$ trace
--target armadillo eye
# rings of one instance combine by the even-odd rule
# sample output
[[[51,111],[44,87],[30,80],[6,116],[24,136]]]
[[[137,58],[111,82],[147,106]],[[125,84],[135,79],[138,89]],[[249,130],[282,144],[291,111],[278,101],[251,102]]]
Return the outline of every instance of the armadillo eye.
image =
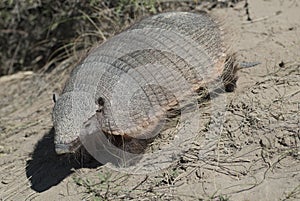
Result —
[[[97,102],[99,106],[103,106],[104,104],[104,99],[101,97],[99,97],[97,101]]]

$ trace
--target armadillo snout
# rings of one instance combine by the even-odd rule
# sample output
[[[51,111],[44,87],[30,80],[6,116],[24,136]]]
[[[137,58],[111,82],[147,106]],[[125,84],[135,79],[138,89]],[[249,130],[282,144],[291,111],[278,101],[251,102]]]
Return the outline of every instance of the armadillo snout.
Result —
[[[78,140],[76,140],[72,142],[67,144],[55,144],[55,152],[59,155],[71,153],[75,153],[79,148],[81,145],[80,141]]]
[[[69,145],[63,144],[56,144],[55,147],[55,152],[59,155],[70,153]]]
[[[55,104],[53,112],[53,123],[55,131],[54,144],[55,142],[55,150],[57,154],[63,154],[76,152],[81,145],[79,138],[81,129],[85,121],[86,121],[96,112],[97,108],[95,102],[90,98],[89,94],[80,92],[73,92],[69,93],[65,93],[59,98]]]

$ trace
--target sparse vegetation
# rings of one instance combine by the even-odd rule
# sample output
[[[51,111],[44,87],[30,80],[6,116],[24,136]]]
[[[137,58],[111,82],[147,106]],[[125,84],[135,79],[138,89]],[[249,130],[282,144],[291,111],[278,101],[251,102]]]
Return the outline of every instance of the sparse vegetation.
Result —
[[[47,69],[53,69],[58,63],[67,58],[76,51],[81,50],[85,50],[93,45],[102,41],[109,37],[138,18],[149,14],[153,14],[167,10],[195,8],[196,5],[200,5],[202,1],[189,0],[185,1],[166,1],[152,0],[148,1],[138,0],[95,0],[83,1],[35,0],[26,0],[22,1],[14,0],[4,0],[0,2],[0,46],[5,48],[0,49],[0,76],[14,73],[22,70],[31,70],[36,71],[47,65]],[[220,3],[218,0],[210,0],[213,2]]]
[[[45,0],[41,1],[35,0],[29,1],[5,0],[0,2],[0,47],[6,47],[1,49],[0,60],[0,76],[14,73],[21,70],[38,70],[53,59],[57,62],[52,63],[53,67],[59,62],[68,57],[70,52],[85,49],[101,41],[110,36],[139,15],[156,12],[155,1],[124,0],[108,1],[97,0],[85,1],[55,1]]]

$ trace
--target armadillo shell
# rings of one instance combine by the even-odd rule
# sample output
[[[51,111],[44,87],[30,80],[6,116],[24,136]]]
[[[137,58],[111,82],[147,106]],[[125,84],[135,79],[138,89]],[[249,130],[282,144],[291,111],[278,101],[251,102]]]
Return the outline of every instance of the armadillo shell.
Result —
[[[222,34],[217,23],[205,14],[197,14],[182,12],[172,12],[157,15],[144,19],[132,26],[128,29],[107,41],[95,49],[85,58],[81,64],[74,69],[70,78],[64,89],[63,93],[75,90],[79,90],[92,93],[96,101],[100,97],[104,98],[103,114],[99,122],[103,131],[110,134],[128,136],[136,138],[149,138],[162,127],[167,111],[175,107],[183,107],[197,96],[196,92],[202,87],[218,79],[224,67],[225,59],[225,46],[222,40]]]

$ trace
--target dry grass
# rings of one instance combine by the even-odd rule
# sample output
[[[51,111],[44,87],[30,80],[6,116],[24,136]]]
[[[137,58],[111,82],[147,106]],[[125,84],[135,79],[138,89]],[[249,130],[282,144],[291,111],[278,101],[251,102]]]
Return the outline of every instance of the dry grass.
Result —
[[[100,1],[96,0],[90,1],[63,1],[65,2],[48,0],[40,1],[27,1],[5,0],[0,2],[1,13],[0,14],[0,45],[7,48],[1,49],[0,60],[0,76],[14,73],[19,71],[30,70],[36,71],[46,66],[51,69],[55,68],[60,62],[74,54],[80,50],[85,50],[106,39],[143,16],[169,10],[191,10],[204,5],[203,1],[196,1],[192,0],[182,1],[163,1],[153,0],[149,1],[133,0],[110,0]],[[210,0],[215,3],[211,3],[207,8],[218,5],[227,7],[230,1],[224,1]]]
[[[97,177],[94,173],[81,174],[74,179],[84,192],[83,198],[99,200],[106,200],[135,199],[144,198],[144,200],[160,199],[185,200],[229,200],[232,195],[253,189],[275,179],[280,179],[281,175],[299,174],[300,135],[299,130],[299,95],[298,85],[299,65],[295,64],[276,71],[252,87],[243,94],[231,100],[228,106],[224,128],[215,146],[204,155],[199,155],[201,151],[201,136],[192,142],[188,151],[181,157],[173,162],[173,165],[165,170],[156,173],[145,175],[129,175],[111,170],[104,167],[99,168]],[[282,195],[281,200],[291,200],[298,199],[300,194],[299,185]],[[189,192],[184,193],[177,190],[188,184],[197,186],[198,196]],[[287,86],[292,93],[283,94]],[[205,130],[201,130],[198,136],[205,135]],[[216,188],[215,192],[211,194],[211,188]],[[206,180],[212,176],[215,180]],[[134,183],[128,187],[128,183]]]

